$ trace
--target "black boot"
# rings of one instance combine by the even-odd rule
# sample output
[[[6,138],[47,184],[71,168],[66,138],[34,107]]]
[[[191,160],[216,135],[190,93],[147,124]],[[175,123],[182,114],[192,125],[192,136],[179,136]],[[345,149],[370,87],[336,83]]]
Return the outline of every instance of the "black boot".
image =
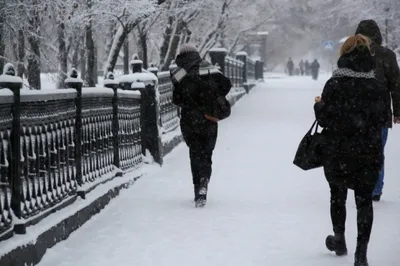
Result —
[[[198,198],[199,194],[198,191],[199,193],[199,189],[200,185],[198,184],[194,184],[194,201],[196,202]]]
[[[369,266],[367,258],[367,252],[368,244],[357,244],[355,255],[355,259],[354,266]]]
[[[208,178],[202,178],[201,180],[200,178],[200,183],[199,187],[197,200],[195,202],[196,207],[204,207],[206,204],[207,197],[208,183]]]
[[[334,235],[330,235],[326,238],[326,242],[325,242],[327,249],[331,251],[336,253],[337,256],[343,256],[348,254],[345,238],[344,234],[336,234],[333,236]]]
[[[378,194],[380,195],[373,195],[372,200],[376,202],[379,202],[381,198],[381,195],[383,194]]]

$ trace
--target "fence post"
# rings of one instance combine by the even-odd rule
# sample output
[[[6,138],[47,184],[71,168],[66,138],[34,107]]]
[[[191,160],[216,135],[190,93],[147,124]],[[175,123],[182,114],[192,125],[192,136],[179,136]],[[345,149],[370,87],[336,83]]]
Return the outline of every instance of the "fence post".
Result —
[[[74,138],[75,148],[75,155],[76,175],[76,179],[79,186],[83,185],[82,168],[82,90],[83,80],[78,77],[78,71],[74,68],[72,68],[69,73],[65,83],[68,88],[74,88],[77,92],[77,96],[75,102],[76,107],[75,128]],[[78,196],[84,198],[84,194],[78,191]]]
[[[214,65],[218,64],[219,67],[221,72],[228,76],[226,72],[225,74],[225,59],[227,55],[227,50],[224,48],[212,48],[214,49],[210,49],[209,52],[208,52],[211,59],[211,63]]]
[[[263,81],[264,81],[264,61],[260,61],[259,63],[260,73],[260,80]]]
[[[258,60],[256,61],[255,78],[257,80],[264,80],[264,70],[263,61]]]
[[[135,90],[141,92],[141,125],[142,151],[143,155],[146,155],[146,150],[150,152],[155,162],[161,165],[163,161],[162,146],[161,137],[159,128],[161,127],[160,122],[160,110],[158,86],[158,79],[156,75],[150,73],[142,74],[142,68],[143,62],[139,59],[137,55],[134,55],[131,64],[133,74],[121,77],[120,88],[127,90]]]
[[[104,86],[107,88],[113,89],[114,94],[112,103],[113,107],[112,131],[113,137],[114,160],[113,164],[118,168],[122,167],[121,166],[120,164],[119,147],[119,122],[118,115],[119,117],[118,110],[118,93],[119,83],[115,78],[113,73],[112,72],[108,72],[104,81]],[[119,172],[115,175],[118,176],[122,176],[124,172]]]
[[[132,57],[132,59],[130,63],[132,69],[132,73],[141,73],[142,71],[143,63],[135,53]]]
[[[150,64],[150,66],[147,70],[153,74],[157,77],[158,75],[158,69],[154,64]]]
[[[133,90],[137,90],[141,92],[141,120],[142,130],[141,134],[142,140],[142,151],[143,155],[146,155],[147,151],[151,154],[155,162],[162,165],[163,161],[162,145],[161,136],[159,131],[160,125],[160,121],[159,117],[160,115],[159,108],[160,108],[158,96],[158,91],[157,82],[152,83],[147,80],[146,85],[144,80],[139,80],[132,83],[131,88]]]
[[[22,197],[21,162],[21,148],[20,150],[21,126],[20,118],[21,106],[20,102],[21,100],[20,91],[22,87],[22,79],[15,75],[15,69],[13,65],[8,62],[4,67],[2,76],[0,74],[0,87],[9,89],[13,92],[14,98],[14,102],[12,108],[12,113],[13,117],[10,142],[11,140],[11,157],[10,172],[11,194],[11,207],[14,213],[17,218],[22,218],[22,211],[21,207]],[[14,232],[17,234],[26,234],[26,228],[25,224],[14,224]]]
[[[244,63],[242,71],[243,81],[243,85],[246,91],[246,93],[249,93],[249,86],[247,82],[247,70],[248,66],[247,61],[247,56],[248,56],[246,52],[242,51],[243,52],[238,52],[236,55],[236,59]]]

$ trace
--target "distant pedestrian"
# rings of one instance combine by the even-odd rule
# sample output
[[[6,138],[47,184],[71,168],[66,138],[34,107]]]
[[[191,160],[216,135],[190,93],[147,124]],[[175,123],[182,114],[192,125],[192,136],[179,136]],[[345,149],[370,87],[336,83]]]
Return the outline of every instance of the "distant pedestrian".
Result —
[[[316,80],[318,79],[320,65],[317,60],[316,58],[312,63],[310,67],[311,72],[312,76],[313,79]]]
[[[230,115],[230,106],[225,97],[229,92],[232,86],[231,81],[226,77],[214,66],[201,58],[197,48],[193,45],[189,44],[185,44],[181,46],[179,54],[176,59],[177,68],[171,71],[171,77],[174,86],[173,93],[173,103],[181,107],[181,116],[180,125],[184,140],[189,148],[189,152],[194,190],[194,199],[196,207],[204,207],[206,203],[208,187],[212,171],[212,155],[216,144],[218,131],[218,121],[225,118]]]
[[[294,64],[291,58],[290,57],[287,63],[287,67],[289,75],[290,76],[294,75],[293,74],[294,68]]]
[[[303,60],[301,60],[299,64],[300,73],[303,77],[305,70],[305,64]]]
[[[311,76],[311,70],[310,68],[311,66],[308,60],[306,60],[305,63],[305,75],[309,76],[310,74]]]

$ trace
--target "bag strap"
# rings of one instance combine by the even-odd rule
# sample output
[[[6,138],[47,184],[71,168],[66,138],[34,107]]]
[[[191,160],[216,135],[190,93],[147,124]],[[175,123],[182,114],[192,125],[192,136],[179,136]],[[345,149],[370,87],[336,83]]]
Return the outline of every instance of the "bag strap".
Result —
[[[315,127],[314,135],[316,133],[317,133],[319,126],[319,124],[317,120],[315,120],[312,125],[308,132],[306,133],[309,135],[310,135],[314,127]]]
[[[316,119],[312,125],[309,131],[308,130],[308,134],[311,134],[313,128],[315,127],[314,135],[316,133],[317,133],[319,126],[318,120]],[[336,90],[337,89],[333,89],[331,95],[330,94],[330,98],[331,100],[334,95]],[[327,108],[326,107],[327,102],[325,102],[325,106],[323,106],[323,109]]]

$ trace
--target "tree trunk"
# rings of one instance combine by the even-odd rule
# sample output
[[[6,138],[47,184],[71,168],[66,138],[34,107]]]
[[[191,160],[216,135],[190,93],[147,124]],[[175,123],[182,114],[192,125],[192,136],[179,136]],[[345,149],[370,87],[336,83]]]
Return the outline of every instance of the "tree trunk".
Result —
[[[129,40],[127,37],[126,39],[123,46],[123,55],[124,53],[123,59],[123,63],[124,75],[129,74]]]
[[[164,37],[162,45],[160,49],[160,64],[161,66],[164,65],[165,59],[169,49],[169,47],[171,40],[172,34],[174,30],[173,26],[174,22],[174,17],[170,16],[168,19],[168,24],[166,28],[164,33]]]
[[[106,44],[104,58],[103,62],[107,61],[108,57],[110,53],[114,38],[117,32],[118,28],[115,24],[116,23],[111,23],[108,30],[106,37]]]
[[[57,87],[58,89],[62,89],[66,87],[64,82],[67,77],[68,67],[68,57],[66,44],[65,35],[65,25],[63,21],[61,20],[63,19],[61,15],[61,14],[58,15],[62,18],[58,23],[57,27],[58,41],[58,50],[59,70],[57,83]]]
[[[28,41],[30,45],[30,49],[31,51],[28,57],[28,81],[31,88],[37,90],[41,90],[41,81],[40,76],[41,72],[40,65],[41,58],[40,49],[40,16],[39,11],[36,9],[31,12],[31,17],[29,20],[29,31],[31,32],[28,37]],[[38,6],[37,0],[33,3]]]
[[[93,76],[95,84],[98,84],[98,48],[96,44],[94,47],[94,61]]]
[[[148,55],[147,38],[147,33],[143,32],[141,32],[140,34],[139,32],[139,37],[140,45],[142,52],[143,56],[142,58],[143,64],[143,68],[146,69],[148,68]]]
[[[4,11],[5,7],[5,2],[4,0],[0,0],[0,73],[2,73],[5,62],[4,55],[5,57],[5,27],[4,23],[5,17]]]
[[[85,28],[86,38],[86,57],[87,55],[86,61],[87,65],[86,66],[86,72],[85,85],[91,87],[95,87],[95,83],[93,75],[94,73],[95,56],[93,35],[92,22],[91,18],[89,16],[89,19],[88,23]],[[92,0],[87,0],[87,6],[88,10],[90,10],[92,6]]]
[[[80,49],[81,43],[80,39],[78,39],[74,48],[72,56],[72,64],[71,62],[72,67],[78,69],[79,61]]]
[[[86,55],[85,42],[85,38],[82,38],[83,41],[80,50],[80,62],[81,78],[82,80],[86,80]]]
[[[129,33],[132,29],[131,29],[126,26],[124,27],[120,26],[114,38],[113,44],[111,49],[107,60],[104,66],[104,76],[109,72],[113,72],[117,61],[119,56],[120,51]]]
[[[187,31],[186,39],[185,42],[188,43],[190,42],[192,33],[189,29],[185,30]]]
[[[22,79],[25,71],[24,61],[25,59],[25,38],[24,31],[21,27],[18,31],[18,67],[17,65],[18,70],[17,70],[19,78],[20,76]]]
[[[179,20],[176,25],[174,33],[171,39],[171,43],[169,44],[169,48],[165,58],[164,63],[162,69],[162,71],[166,71],[168,70],[171,63],[175,58],[178,50],[179,49],[180,37],[182,31],[185,27],[185,23],[181,20]]]

